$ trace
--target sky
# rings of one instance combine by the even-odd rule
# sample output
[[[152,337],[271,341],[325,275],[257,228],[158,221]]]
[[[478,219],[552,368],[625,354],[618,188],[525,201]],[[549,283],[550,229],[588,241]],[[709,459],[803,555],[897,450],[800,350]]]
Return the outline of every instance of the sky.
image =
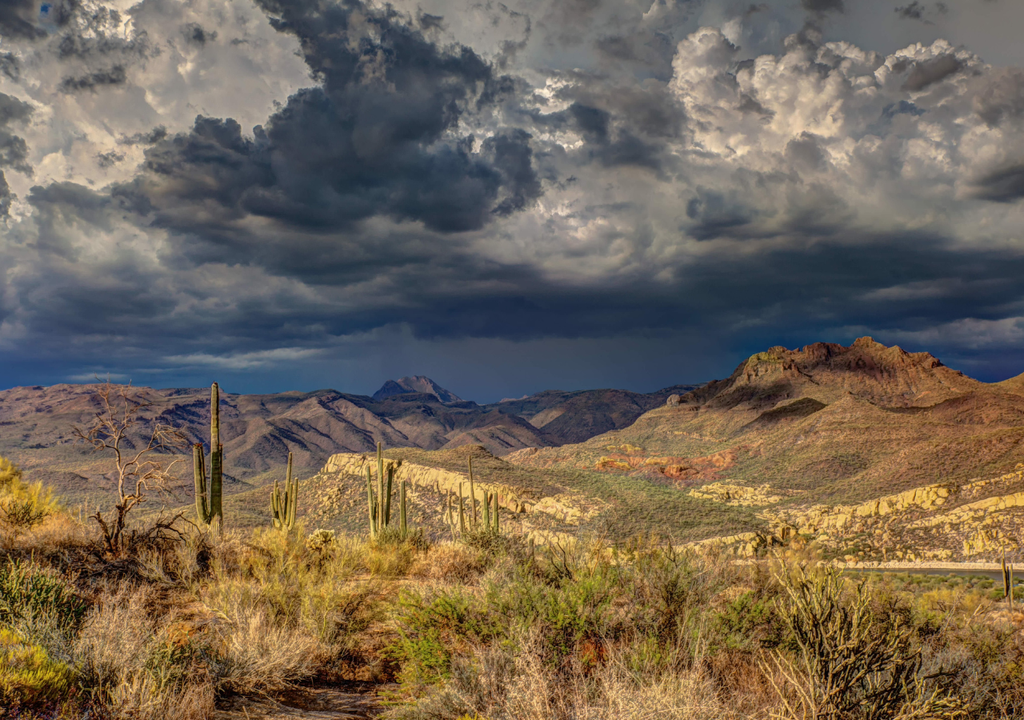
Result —
[[[1024,4],[1015,0],[790,0],[758,3],[706,0],[397,0],[389,4],[351,0],[0,0],[0,387],[112,379],[159,387],[204,386],[215,380],[232,393],[334,388],[369,395],[388,378],[424,374],[464,398],[487,402],[544,390],[613,387],[642,391],[724,377],[754,351],[865,337],[936,356],[975,378],[994,382],[1024,372],[1024,42]]]

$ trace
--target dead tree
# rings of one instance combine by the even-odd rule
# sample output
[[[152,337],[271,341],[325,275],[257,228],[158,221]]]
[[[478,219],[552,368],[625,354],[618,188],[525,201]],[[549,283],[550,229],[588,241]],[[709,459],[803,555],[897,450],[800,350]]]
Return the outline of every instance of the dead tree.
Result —
[[[185,458],[174,459],[166,468],[160,456],[169,452],[184,451],[188,446],[188,440],[181,431],[168,425],[154,423],[148,432],[138,433],[142,420],[140,412],[153,404],[132,391],[131,384],[113,387],[108,381],[95,394],[101,405],[89,427],[73,429],[74,435],[94,448],[94,452],[109,451],[113,453],[116,466],[117,498],[112,511],[105,518],[100,510],[92,517],[99,525],[107,551],[116,556],[122,553],[122,540],[128,513],[136,506],[144,502],[151,491],[165,490],[173,477],[171,470]]]

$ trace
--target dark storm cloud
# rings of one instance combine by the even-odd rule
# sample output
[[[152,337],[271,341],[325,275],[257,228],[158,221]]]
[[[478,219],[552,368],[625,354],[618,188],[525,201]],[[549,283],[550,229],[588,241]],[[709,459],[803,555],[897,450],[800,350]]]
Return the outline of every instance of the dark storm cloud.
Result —
[[[10,52],[0,53],[0,73],[12,80],[16,82],[20,79],[20,64],[16,55]]]
[[[125,159],[125,154],[114,151],[108,151],[110,152],[100,153],[97,157],[98,165],[102,168],[107,168],[112,167]]]
[[[12,126],[23,123],[32,115],[32,107],[14,97],[0,93],[0,169],[9,168],[28,174],[33,171],[28,161],[28,148],[24,139],[13,132]],[[0,216],[6,216],[10,202],[10,192],[5,180],[3,196],[8,199],[0,212]]]
[[[180,30],[187,43],[202,46],[217,39],[218,33],[215,31],[207,30],[197,23],[186,23]]]
[[[62,92],[71,93],[86,90],[95,90],[102,87],[124,85],[127,81],[127,74],[124,65],[114,65],[112,67],[78,76],[70,76],[62,79],[59,87]]]
[[[995,127],[1004,120],[1014,120],[1024,117],[1024,69],[1016,68],[1005,68],[994,72],[979,88],[973,99],[973,110],[991,127]]]
[[[947,78],[963,69],[962,62],[950,53],[923,61],[899,63],[893,68],[896,73],[904,72],[909,66],[910,71],[902,88],[910,92],[916,92],[924,89],[931,85]]]
[[[998,169],[983,176],[973,181],[973,196],[977,198],[997,202],[1014,202],[1024,198],[1024,163]]]
[[[929,17],[942,17],[948,15],[949,11],[949,7],[943,2],[936,2],[932,9],[918,0],[915,0],[908,5],[902,6],[897,6],[894,11],[901,19],[916,20],[928,25],[934,24]]]
[[[13,97],[0,92],[0,218],[9,217],[11,205],[14,199],[4,172],[4,168],[10,168],[28,174],[33,171],[28,161],[28,148],[24,139],[13,132],[11,126],[22,123],[28,119],[32,113],[32,106]]]
[[[702,2],[591,0],[529,7],[474,6],[480,18],[369,8],[352,0],[262,0],[276,30],[218,23],[223,4],[172,6],[147,0],[132,9],[130,34],[115,13],[91,10],[22,53],[22,75],[37,73],[41,56],[55,86],[66,78],[54,127],[93,128],[142,108],[93,145],[78,139],[29,193],[21,175],[0,176],[0,211],[14,214],[0,240],[0,272],[6,281],[0,337],[63,359],[72,338],[77,362],[107,362],[114,345],[124,366],[167,368],[173,357],[223,358],[278,349],[325,351],[395,330],[439,345],[473,338],[560,344],[646,332],[653,337],[776,344],[783,338],[850,326],[914,333],[969,319],[1000,322],[1024,314],[1024,261],[1004,238],[1015,237],[1014,206],[1024,195],[1019,143],[1024,81],[1018,70],[995,71],[964,49],[940,42],[883,55],[844,42],[835,14],[855,8],[821,0],[770,7],[731,6],[719,29],[694,25],[722,8]],[[268,73],[255,57],[269,37],[297,68],[247,113],[164,109],[211,106],[196,84]],[[28,132],[14,126],[7,162],[30,160],[13,139],[42,137],[49,114]],[[933,17],[933,6],[903,2],[909,19]],[[67,167],[86,183],[54,182]],[[91,114],[76,127],[65,115],[80,109]],[[985,227],[983,239],[963,236],[963,227]],[[918,23],[900,23],[901,32],[922,32]],[[11,211],[10,181],[22,204]]]
[[[46,31],[38,25],[39,17],[38,18],[39,6],[35,0],[0,0],[0,37],[5,36],[13,38],[23,38],[34,39],[46,36]]]
[[[14,198],[11,192],[5,176],[2,170],[0,170],[0,218],[4,218],[9,216],[11,204]]]
[[[432,43],[392,10],[372,11],[356,2],[297,2],[263,3],[277,29],[298,36],[306,62],[321,85],[296,92],[249,140],[243,137],[237,121],[199,117],[192,132],[167,138],[146,151],[145,175],[117,192],[155,210],[163,224],[193,223],[189,202],[218,203],[222,220],[251,214],[306,228],[339,229],[375,215],[421,221],[430,229],[451,233],[485,226],[493,212],[503,216],[524,207],[541,193],[531,162],[530,135],[524,132],[499,133],[492,138],[450,138],[465,113],[474,113],[501,99],[500,82],[488,64],[467,47],[442,48]],[[472,153],[474,142],[482,142],[483,153]]]
[[[808,11],[816,13],[823,13],[832,12],[843,13],[845,10],[843,0],[801,0],[802,6]]]
[[[954,248],[933,237],[909,235],[877,237],[851,244],[842,239],[742,256],[714,254],[698,262],[674,283],[614,282],[571,288],[549,283],[533,273],[518,274],[512,291],[480,294],[467,285],[450,286],[444,294],[429,286],[406,289],[401,311],[381,313],[377,321],[410,322],[418,338],[439,339],[458,337],[498,337],[520,340],[565,336],[568,329],[582,337],[612,337],[638,329],[671,333],[694,327],[717,335],[756,319],[771,321],[775,332],[787,332],[797,323],[813,329],[857,323],[914,330],[961,319],[965,303],[981,318],[1003,318],[1007,311],[1024,312],[1024,258],[1019,253],[974,251]],[[940,287],[940,291],[900,294],[899,288]],[[893,301],[900,303],[900,314],[893,316]]]
[[[960,319],[966,305],[977,318],[1001,318],[1008,312],[1024,312],[1024,258],[1019,253],[961,248],[934,236],[911,234],[846,237],[839,230],[830,240],[815,232],[815,242],[742,254],[711,252],[688,265],[674,280],[652,282],[646,275],[571,285],[551,282],[540,268],[488,262],[453,245],[442,258],[416,242],[406,251],[400,240],[387,248],[394,254],[390,267],[375,259],[365,267],[350,253],[306,258],[301,238],[282,250],[295,262],[334,264],[335,277],[314,296],[272,288],[224,294],[215,287],[181,284],[188,274],[169,284],[159,269],[121,253],[104,263],[103,272],[82,274],[79,255],[59,238],[62,218],[73,217],[106,233],[117,232],[120,201],[69,183],[34,189],[31,199],[40,229],[39,246],[47,259],[46,273],[17,280],[22,315],[54,353],[59,347],[44,338],[78,337],[96,340],[98,350],[116,327],[128,350],[173,354],[189,352],[251,352],[265,349],[269,337],[278,345],[319,346],[309,333],[343,335],[395,324],[407,324],[416,337],[432,340],[472,337],[526,340],[559,337],[612,337],[639,330],[671,334],[689,329],[727,337],[752,320],[769,324],[777,334],[791,331],[796,317],[804,333],[854,323],[912,331]],[[342,276],[354,281],[367,273],[386,273],[386,298],[365,298],[362,303],[331,302]],[[193,294],[200,303],[216,299],[218,313],[199,313],[183,310]],[[719,200],[723,214],[736,199]],[[704,193],[705,204],[713,202],[711,193]]]
[[[130,136],[123,136],[118,140],[119,144],[126,145],[152,145],[167,138],[168,132],[164,126],[159,126],[146,133],[136,133]]]

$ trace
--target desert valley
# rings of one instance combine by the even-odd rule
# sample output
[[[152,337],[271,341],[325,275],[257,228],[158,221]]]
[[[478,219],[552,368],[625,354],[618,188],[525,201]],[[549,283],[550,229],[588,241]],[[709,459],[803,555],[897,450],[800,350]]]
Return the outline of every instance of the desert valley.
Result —
[[[206,389],[120,388],[139,411],[119,447],[125,457],[144,448],[155,427],[175,427],[181,434],[180,454],[146,453],[144,457],[186,468],[131,509],[123,538],[102,540],[94,514],[111,524],[118,493],[117,458],[82,441],[80,430],[104,414],[102,383],[0,390],[0,456],[7,458],[0,521],[8,568],[0,570],[0,619],[14,634],[0,636],[9,668],[0,672],[0,692],[23,717],[324,717],[495,718],[668,717],[903,718],[1012,717],[1024,700],[1010,680],[1024,651],[1013,566],[1024,558],[1024,374],[998,383],[980,383],[925,352],[910,353],[864,337],[847,346],[819,342],[794,350],[776,346],[747,358],[728,378],[644,394],[613,390],[547,392],[480,406],[419,375],[388,382],[372,398],[333,391],[242,396]],[[222,448],[207,478],[205,453]]]

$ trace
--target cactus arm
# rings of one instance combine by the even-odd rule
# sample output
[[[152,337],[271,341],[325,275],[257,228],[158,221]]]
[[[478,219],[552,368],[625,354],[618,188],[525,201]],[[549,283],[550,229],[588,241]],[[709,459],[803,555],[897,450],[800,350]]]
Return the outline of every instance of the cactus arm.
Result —
[[[500,534],[499,517],[499,497],[497,492],[495,492],[494,497],[494,534]]]
[[[278,529],[282,527],[281,521],[282,517],[279,494],[279,487],[277,479],[275,479],[271,499],[271,503],[273,522],[274,527]]]
[[[471,524],[474,531],[478,528],[477,512],[476,497],[475,492],[474,477],[472,465],[472,456],[470,456],[468,460],[469,466],[469,484],[471,508]]]
[[[209,524],[210,520],[210,510],[208,506],[206,492],[205,459],[203,455],[203,447],[201,443],[197,443],[193,445],[194,465],[194,474],[195,496],[197,515],[200,522],[204,524]]]
[[[400,486],[400,531],[403,537],[408,536],[407,511],[407,492],[406,488],[407,484],[405,480],[402,480]]]
[[[491,522],[490,515],[490,507],[491,493],[485,491],[485,497],[483,505],[483,516],[484,526],[486,530],[490,529]]]
[[[372,539],[376,535],[376,520],[374,494],[371,470],[367,464],[366,469],[366,473],[368,497],[368,509],[370,533]]]
[[[377,524],[378,530],[383,530],[387,524],[384,513],[385,511],[385,483],[384,472],[383,449],[383,443],[379,440],[376,446],[377,454],[376,458],[377,462],[377,483],[378,487],[377,492]]]
[[[460,486],[459,507],[459,527],[461,535],[465,535],[467,531],[465,510],[464,503],[464,499],[461,493],[461,488]]]
[[[290,493],[288,497],[287,514],[287,527],[290,529],[295,526],[297,509],[298,491],[298,479],[293,477],[292,468],[293,455],[290,451],[288,457],[286,483],[289,487]]]
[[[391,507],[392,489],[394,473],[394,468],[392,464],[387,469],[386,473],[387,477],[387,481],[385,497],[385,525],[390,527],[391,513]]]

